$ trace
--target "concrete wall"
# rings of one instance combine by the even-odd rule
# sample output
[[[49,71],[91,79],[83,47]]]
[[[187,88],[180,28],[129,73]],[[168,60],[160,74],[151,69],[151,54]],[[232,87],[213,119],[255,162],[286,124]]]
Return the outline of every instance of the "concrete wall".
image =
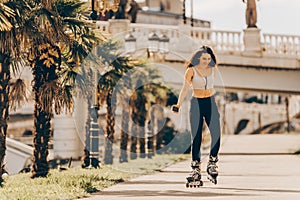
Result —
[[[17,173],[29,164],[31,163],[31,159],[33,152],[33,147],[29,146],[15,140],[8,138],[6,140],[6,145],[7,149],[6,152],[5,161],[4,159],[5,166],[9,174],[15,174]]]

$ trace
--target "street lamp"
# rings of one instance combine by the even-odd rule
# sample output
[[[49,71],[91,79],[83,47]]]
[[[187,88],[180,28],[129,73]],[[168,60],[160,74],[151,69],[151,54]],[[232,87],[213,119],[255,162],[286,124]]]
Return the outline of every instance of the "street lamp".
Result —
[[[95,9],[95,0],[91,0],[91,6],[92,12],[90,13],[90,17],[92,20],[96,20],[98,18],[97,11]]]
[[[159,43],[160,39],[158,35],[154,32],[151,32],[148,37],[149,44],[148,48],[150,53],[157,53],[159,48]]]
[[[131,53],[135,52],[136,48],[136,38],[130,33],[126,35],[125,38],[125,50],[127,53]]]
[[[193,0],[191,0],[190,5],[191,3],[191,27],[195,26],[194,25],[193,12]]]
[[[160,53],[165,54],[169,52],[169,42],[170,40],[165,33],[163,33],[159,40],[159,43]]]
[[[98,74],[97,70],[94,69],[94,87],[93,104],[90,111],[91,111],[90,116],[91,117],[90,122],[90,128],[89,132],[90,139],[89,137],[90,145],[89,143],[90,149],[90,168],[93,167],[92,161],[93,159],[97,159],[100,157],[102,157],[102,155],[99,155],[99,143],[100,131],[98,123],[98,112],[99,108],[98,101]]]
[[[152,31],[148,36],[148,43],[147,52],[151,55],[148,55],[148,58],[152,55],[154,59],[156,59],[156,55],[159,54],[163,55],[161,60],[164,61],[165,59],[166,54],[170,53],[169,52],[169,42],[170,40],[167,35],[163,31],[161,37],[158,36],[155,32],[156,31]],[[136,41],[137,41],[135,37],[133,36],[131,32],[127,34],[124,39],[125,41],[125,52],[131,54],[129,53],[134,53],[136,50],[136,45],[137,47]]]
[[[186,8],[185,3],[186,5],[186,0],[183,0],[183,24],[186,24]]]

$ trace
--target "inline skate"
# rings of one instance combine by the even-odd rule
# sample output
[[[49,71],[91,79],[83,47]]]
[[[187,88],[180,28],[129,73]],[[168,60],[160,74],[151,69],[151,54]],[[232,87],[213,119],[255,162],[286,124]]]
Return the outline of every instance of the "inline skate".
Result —
[[[217,184],[217,179],[218,173],[217,168],[218,168],[217,164],[218,160],[218,157],[214,157],[210,156],[207,167],[208,178],[212,183]]]
[[[202,182],[201,177],[200,162],[198,161],[192,161],[191,165],[192,169],[192,170],[190,174],[186,179],[187,179],[186,186],[187,187],[198,187],[203,186],[203,180]]]

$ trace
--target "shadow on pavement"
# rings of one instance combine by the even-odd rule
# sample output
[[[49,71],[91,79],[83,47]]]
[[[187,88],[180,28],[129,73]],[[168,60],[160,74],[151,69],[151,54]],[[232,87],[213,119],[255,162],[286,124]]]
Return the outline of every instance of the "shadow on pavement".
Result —
[[[252,192],[250,191],[259,192],[264,192],[281,193],[299,193],[300,196],[300,190],[292,190],[276,189],[266,189],[250,188],[237,188],[215,187],[215,189],[224,190],[228,190],[243,191],[247,191]]]
[[[190,188],[189,191],[166,190],[136,190],[116,191],[106,191],[96,194],[99,195],[112,196],[133,197],[144,196],[142,197],[148,196],[155,197],[153,196],[158,196],[163,197],[161,196],[165,196],[175,197],[173,196],[180,197],[214,197],[223,196],[221,197],[228,196],[255,196],[253,195],[243,194],[229,193],[225,193],[215,192],[217,193],[211,192],[205,192],[201,191],[201,188]]]

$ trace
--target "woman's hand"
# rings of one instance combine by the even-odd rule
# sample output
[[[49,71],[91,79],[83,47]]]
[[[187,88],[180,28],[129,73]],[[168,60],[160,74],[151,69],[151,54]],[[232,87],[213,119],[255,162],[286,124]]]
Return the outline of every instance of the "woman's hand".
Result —
[[[173,105],[171,109],[172,109],[173,113],[176,113],[176,115],[179,111],[180,105],[178,104],[174,105]]]

